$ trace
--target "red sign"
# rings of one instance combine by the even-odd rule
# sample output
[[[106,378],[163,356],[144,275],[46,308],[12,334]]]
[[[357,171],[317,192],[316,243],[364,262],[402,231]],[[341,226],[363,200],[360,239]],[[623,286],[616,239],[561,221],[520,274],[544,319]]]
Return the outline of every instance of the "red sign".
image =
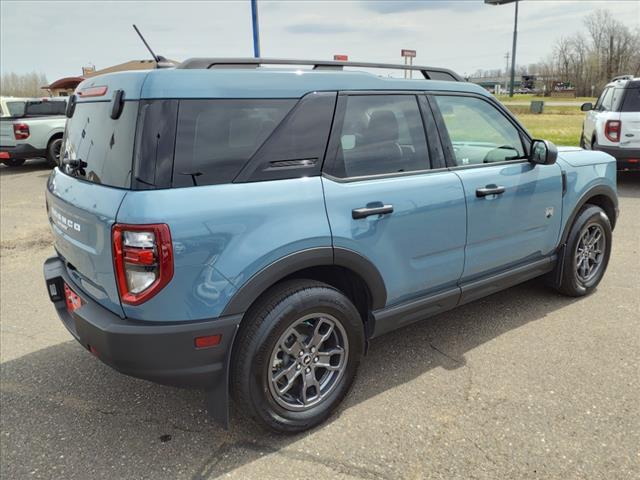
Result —
[[[333,56],[334,61],[348,61],[348,56],[346,55],[341,54],[337,54]]]
[[[402,49],[401,52],[401,56],[404,57],[416,57],[416,50]]]

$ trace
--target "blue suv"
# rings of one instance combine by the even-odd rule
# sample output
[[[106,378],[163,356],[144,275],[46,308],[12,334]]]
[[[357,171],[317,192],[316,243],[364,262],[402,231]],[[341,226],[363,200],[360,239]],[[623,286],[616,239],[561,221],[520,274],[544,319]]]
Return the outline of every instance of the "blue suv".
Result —
[[[122,373],[162,383],[206,389],[210,414],[227,426],[229,397],[259,423],[277,431],[298,432],[323,422],[346,395],[371,338],[543,274],[551,286],[570,296],[583,296],[595,290],[607,267],[617,215],[616,159],[602,152],[556,147],[549,142],[533,139],[517,120],[486,91],[444,68],[414,67],[425,79],[396,79],[369,73],[408,66],[288,60],[195,58],[174,68],[109,74],[85,79],[69,102],[61,165],[49,177],[46,195],[48,215],[55,239],[55,255],[44,263],[47,290],[64,325],[89,352]]]

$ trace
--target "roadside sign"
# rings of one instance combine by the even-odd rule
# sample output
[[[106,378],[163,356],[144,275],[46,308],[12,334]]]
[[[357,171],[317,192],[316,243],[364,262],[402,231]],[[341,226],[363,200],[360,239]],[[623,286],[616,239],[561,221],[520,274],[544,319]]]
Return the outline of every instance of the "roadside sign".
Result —
[[[401,56],[404,57],[409,57],[411,58],[416,57],[416,50],[404,49],[402,49],[401,52]]]

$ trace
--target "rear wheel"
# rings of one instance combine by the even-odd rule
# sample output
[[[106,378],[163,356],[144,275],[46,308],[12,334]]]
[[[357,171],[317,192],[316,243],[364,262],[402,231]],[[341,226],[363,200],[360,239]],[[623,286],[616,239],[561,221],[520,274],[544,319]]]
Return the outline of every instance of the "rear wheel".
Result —
[[[311,280],[291,280],[275,286],[248,312],[235,343],[232,364],[232,392],[242,410],[248,413],[259,423],[273,430],[283,432],[296,432],[310,428],[324,421],[341,401],[352,383],[364,349],[364,333],[360,315],[348,298],[331,286]]]
[[[11,158],[13,159],[4,160],[3,163],[8,166],[11,167],[17,167],[22,165],[25,163],[25,159],[19,159]]]
[[[47,149],[47,164],[52,168],[60,165],[60,155],[62,143],[62,138],[55,138],[49,142]]]
[[[576,297],[586,295],[592,292],[600,282],[606,270],[610,256],[612,241],[612,231],[610,222],[606,214],[601,208],[594,205],[586,204],[577,217],[568,236],[561,281],[558,290],[563,294]]]

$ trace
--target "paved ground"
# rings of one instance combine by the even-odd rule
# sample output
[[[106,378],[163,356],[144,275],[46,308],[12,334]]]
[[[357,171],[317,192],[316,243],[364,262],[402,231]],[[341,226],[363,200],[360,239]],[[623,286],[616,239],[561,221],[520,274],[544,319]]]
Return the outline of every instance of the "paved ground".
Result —
[[[562,298],[534,281],[375,340],[354,387],[342,408],[327,424],[307,434],[290,437],[268,435],[236,413],[229,433],[207,422],[202,393],[172,389],[125,377],[103,365],[74,342],[55,316],[44,291],[40,265],[51,251],[46,223],[43,190],[48,172],[43,165],[33,164],[12,171],[0,166],[1,216],[1,383],[0,476],[4,479],[35,478],[96,479],[163,478],[202,479],[223,476],[236,479],[335,478],[394,479],[443,478],[530,478],[638,479],[640,471],[640,175],[620,177],[622,218],[615,233],[615,246],[608,274],[595,295],[579,300]]]

